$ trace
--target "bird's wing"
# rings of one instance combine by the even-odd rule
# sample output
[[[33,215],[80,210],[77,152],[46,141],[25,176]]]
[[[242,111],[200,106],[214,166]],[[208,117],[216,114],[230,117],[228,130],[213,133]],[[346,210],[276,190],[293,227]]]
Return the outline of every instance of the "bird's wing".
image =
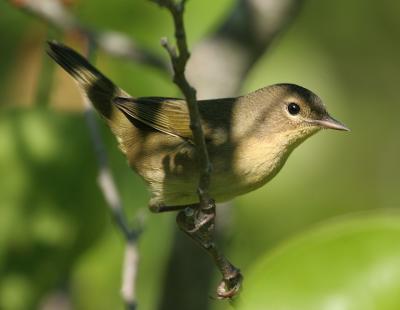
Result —
[[[190,127],[190,120],[187,106],[185,101],[181,99],[156,97],[134,98],[118,97],[114,99],[114,104],[127,115],[157,130],[170,135],[180,137],[187,140],[192,140],[192,133]]]

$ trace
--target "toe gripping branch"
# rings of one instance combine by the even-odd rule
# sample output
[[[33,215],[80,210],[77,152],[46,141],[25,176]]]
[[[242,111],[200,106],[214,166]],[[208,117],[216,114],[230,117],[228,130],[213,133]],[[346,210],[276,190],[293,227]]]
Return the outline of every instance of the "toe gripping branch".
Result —
[[[198,205],[194,206],[190,206],[179,212],[176,219],[179,227],[182,230],[191,238],[197,242],[200,246],[210,254],[222,275],[223,278],[217,289],[217,297],[220,299],[230,299],[234,297],[239,293],[243,277],[239,269],[232,265],[222,253],[218,249],[215,244],[215,222],[216,210],[214,201],[210,200],[207,207],[201,209]]]

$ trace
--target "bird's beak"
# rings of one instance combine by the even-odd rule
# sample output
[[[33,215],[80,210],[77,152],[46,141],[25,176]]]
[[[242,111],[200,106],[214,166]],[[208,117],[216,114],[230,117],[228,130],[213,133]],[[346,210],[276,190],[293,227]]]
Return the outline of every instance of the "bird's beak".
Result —
[[[313,120],[313,123],[323,128],[330,129],[345,131],[350,131],[350,129],[340,122],[332,117],[328,115],[327,116],[320,120]]]

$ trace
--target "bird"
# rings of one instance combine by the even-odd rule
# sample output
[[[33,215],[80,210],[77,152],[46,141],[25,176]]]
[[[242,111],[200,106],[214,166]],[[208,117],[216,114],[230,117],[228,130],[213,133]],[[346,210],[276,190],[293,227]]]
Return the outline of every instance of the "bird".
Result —
[[[294,149],[308,138],[323,129],[349,130],[346,126],[331,116],[320,98],[310,90],[294,84],[280,83],[259,89],[248,94],[237,97],[199,100],[198,105],[202,130],[213,169],[210,178],[210,195],[217,202],[228,201],[259,188],[267,183],[279,172]],[[154,212],[173,210],[198,202],[197,187],[200,174],[199,161],[190,125],[190,119],[187,105],[184,99],[165,97],[133,97],[117,86],[76,51],[56,41],[50,41],[48,45],[48,53],[77,83],[83,95],[91,102],[115,135],[120,149],[125,154],[129,166],[143,178],[148,187],[150,194],[149,209]]]

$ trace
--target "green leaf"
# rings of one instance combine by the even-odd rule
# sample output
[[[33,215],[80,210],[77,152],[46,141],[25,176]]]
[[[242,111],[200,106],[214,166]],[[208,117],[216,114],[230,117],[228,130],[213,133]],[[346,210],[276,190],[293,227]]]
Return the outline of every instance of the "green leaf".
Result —
[[[400,310],[400,213],[393,211],[380,211],[354,215],[330,221],[308,232],[293,239],[273,252],[264,254],[245,275],[244,289],[239,300],[239,309],[244,310],[248,309],[255,310],[261,309],[284,310]]]

